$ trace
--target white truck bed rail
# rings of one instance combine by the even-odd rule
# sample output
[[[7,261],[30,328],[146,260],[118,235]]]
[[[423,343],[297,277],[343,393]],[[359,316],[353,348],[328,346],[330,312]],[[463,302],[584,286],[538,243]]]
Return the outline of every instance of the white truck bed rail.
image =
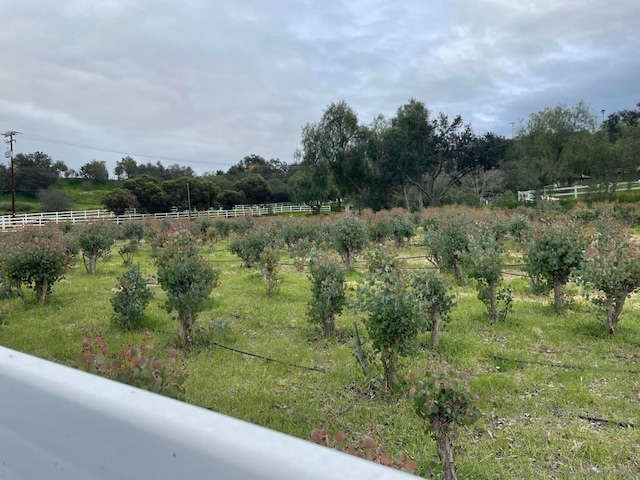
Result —
[[[156,480],[241,479],[315,480],[345,478],[354,479],[407,479],[416,477],[255,425],[18,352],[0,346],[0,478],[4,480],[35,480],[152,479]]]

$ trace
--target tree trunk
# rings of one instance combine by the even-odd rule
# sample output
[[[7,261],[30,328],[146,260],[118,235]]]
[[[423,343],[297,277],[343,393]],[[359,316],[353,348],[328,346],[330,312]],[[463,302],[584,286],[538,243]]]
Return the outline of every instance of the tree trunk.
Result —
[[[494,324],[498,321],[497,300],[497,281],[490,281],[488,286],[489,288],[489,303],[488,307],[489,311],[489,320],[490,324]]]
[[[178,314],[179,328],[178,334],[180,339],[181,344],[183,347],[187,346],[189,342],[189,338],[191,334],[192,319],[190,314],[182,312]]]
[[[383,361],[385,379],[387,386],[388,390],[393,390],[397,383],[398,354],[397,350],[395,348],[389,349],[386,353],[386,357]]]
[[[433,423],[433,430],[439,456],[443,472],[443,478],[446,480],[457,480],[453,450],[453,445],[450,434],[449,424],[436,420]]]
[[[334,332],[335,328],[335,315],[333,312],[329,314],[323,320],[323,336],[329,336]],[[327,308],[330,308],[330,297],[327,300]]]
[[[466,284],[462,266],[462,262],[459,257],[457,253],[454,253],[453,260],[453,264],[454,274],[457,281],[462,285]]]
[[[565,294],[564,296],[565,288],[565,282],[561,280],[554,280],[554,304],[556,313],[561,314],[564,312],[565,304]]]
[[[88,272],[91,276],[96,274],[96,264],[98,255],[93,253],[90,257],[89,262],[89,267]]]
[[[441,316],[440,311],[436,310],[431,313],[432,327],[431,338],[433,351],[437,351],[439,348],[439,343],[441,324]]]
[[[606,303],[606,315],[607,329],[609,334],[614,334],[628,294],[627,292],[620,292],[616,297],[607,298]]]
[[[49,286],[47,276],[45,276],[41,285],[40,286],[40,293],[39,291],[40,297],[40,302],[43,303],[46,301],[46,298]]]
[[[23,290],[22,289],[22,283],[19,279],[15,281],[16,291],[21,299],[22,299],[24,306],[27,306],[27,299],[25,294]]]

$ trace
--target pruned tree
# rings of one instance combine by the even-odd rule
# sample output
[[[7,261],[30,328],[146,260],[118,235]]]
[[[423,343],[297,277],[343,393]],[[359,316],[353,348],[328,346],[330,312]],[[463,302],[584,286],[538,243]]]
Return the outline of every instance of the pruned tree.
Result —
[[[194,238],[186,231],[181,231],[176,233],[169,239],[168,243],[160,252],[156,261],[158,269],[158,282],[167,295],[165,307],[168,312],[176,311],[179,325],[179,338],[182,346],[188,345],[192,337],[192,332],[197,313],[203,309],[205,304],[218,280],[219,274],[200,254],[200,249]]]
[[[309,321],[313,323],[320,324],[322,328],[323,335],[328,336],[335,330],[335,317],[341,313],[344,307],[346,300],[346,296],[344,284],[345,278],[345,269],[341,264],[329,256],[320,254],[311,259],[309,266],[310,278],[312,285],[312,295],[311,308],[308,314]]]
[[[44,303],[47,299],[52,290],[52,286],[63,276],[71,262],[71,255],[68,250],[62,232],[54,226],[23,230],[6,239],[0,251],[0,262],[3,272],[3,276],[14,284],[17,292],[26,306],[28,302],[23,286],[33,286],[34,295],[39,303]]]
[[[101,222],[94,222],[88,223],[82,226],[77,234],[78,244],[82,252],[83,261],[88,274],[92,275],[96,275],[96,269],[97,259],[107,253],[115,242],[116,236],[116,232],[114,226],[110,223],[103,221]]]
[[[579,268],[582,263],[587,242],[587,238],[580,225],[565,216],[558,218],[554,218],[549,221],[539,221],[534,227],[524,255],[525,265],[525,270],[534,281],[539,278],[545,283],[548,289],[553,289],[554,295],[554,306],[557,313],[563,313],[565,306],[565,287],[574,271]]]
[[[640,244],[632,239],[628,230],[625,226],[610,218],[606,217],[598,221],[596,240],[587,248],[585,261],[579,271],[579,279],[586,286],[602,292],[602,296],[596,296],[592,299],[603,310],[608,333],[614,334],[626,301],[629,295],[640,288]]]

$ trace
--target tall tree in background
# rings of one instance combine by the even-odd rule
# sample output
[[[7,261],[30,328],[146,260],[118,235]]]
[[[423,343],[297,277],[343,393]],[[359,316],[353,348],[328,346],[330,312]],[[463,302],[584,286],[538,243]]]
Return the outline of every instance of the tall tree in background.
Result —
[[[357,115],[354,110],[343,101],[329,105],[318,122],[306,124],[302,129],[301,150],[298,154],[303,163],[310,164],[318,168],[325,168],[332,174],[340,195],[344,197],[360,198],[366,195],[366,188],[370,178],[371,165],[367,158],[363,144],[363,130],[359,123]]]
[[[287,186],[289,194],[292,200],[297,203],[303,203],[311,207],[315,213],[320,213],[320,209],[323,203],[336,198],[338,194],[337,190],[333,182],[333,178],[330,172],[326,169],[310,164],[298,165],[295,172],[288,181]]]
[[[108,181],[109,177],[108,172],[105,161],[94,160],[84,165],[80,168],[80,173],[82,177],[92,181],[96,183],[103,183]]]
[[[14,156],[15,180],[15,187],[17,192],[32,196],[36,196],[41,189],[45,189],[56,183],[61,173],[67,169],[66,165],[60,161],[54,163],[49,155],[39,151],[26,154],[20,153]]]
[[[133,178],[137,173],[138,165],[136,161],[130,156],[126,156],[116,163],[114,170],[114,174],[118,180],[125,180],[129,178]]]
[[[568,181],[586,172],[589,168],[585,164],[592,142],[592,135],[596,126],[596,118],[587,104],[581,101],[572,108],[563,104],[532,114],[526,123],[522,122],[518,128],[516,141],[514,143],[512,166],[516,171],[520,181],[520,187],[535,189],[537,203],[542,200],[541,194],[543,187],[550,184]]]

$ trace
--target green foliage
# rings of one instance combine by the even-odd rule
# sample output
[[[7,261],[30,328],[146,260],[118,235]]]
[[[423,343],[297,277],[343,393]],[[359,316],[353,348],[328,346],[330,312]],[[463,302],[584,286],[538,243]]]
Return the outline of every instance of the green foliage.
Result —
[[[105,208],[119,216],[124,215],[127,210],[135,208],[139,206],[139,203],[137,197],[130,190],[122,188],[115,188],[109,192],[103,197],[102,202]]]
[[[439,268],[441,272],[452,272],[460,284],[464,284],[465,280],[464,265],[464,259],[468,250],[468,240],[466,232],[467,225],[472,221],[464,215],[455,214],[444,217],[433,217],[426,220],[424,224],[425,238],[425,245],[432,262]]]
[[[381,249],[372,253],[369,261],[370,269],[368,278],[358,284],[356,307],[367,313],[365,324],[375,350],[380,354],[385,374],[385,381],[388,389],[392,391],[397,383],[398,356],[410,353],[414,348],[421,321],[415,299],[411,294],[404,265],[393,256]]]
[[[509,286],[501,287],[503,283],[502,274],[503,264],[501,256],[504,252],[504,247],[496,238],[498,233],[493,227],[477,227],[470,236],[467,255],[465,261],[469,276],[478,281],[478,297],[486,306],[491,324],[505,319],[512,305],[512,298]]]
[[[585,261],[578,272],[581,282],[587,286],[602,292],[604,298],[596,296],[594,301],[604,312],[607,329],[610,334],[614,334],[626,300],[629,295],[640,288],[640,244],[632,240],[626,227],[612,219],[604,217],[597,225],[598,231],[595,242],[587,248]]]
[[[22,230],[11,238],[7,238],[1,251],[0,265],[2,266],[4,278],[10,280],[15,286],[18,293],[26,306],[27,299],[22,286],[32,286],[37,300],[44,304],[53,286],[65,273],[71,261],[71,256],[67,248],[62,232],[54,226]]]
[[[42,152],[35,152],[25,154],[19,153],[14,156],[15,174],[15,188],[17,192],[33,197],[37,195],[39,191],[56,184],[60,173],[68,169],[63,162],[54,162],[50,156]]]
[[[138,250],[139,242],[134,240],[129,240],[123,244],[118,247],[118,253],[123,260],[123,264],[128,267],[132,265],[133,259],[135,254]]]
[[[130,222],[126,222],[122,224],[122,228],[120,237],[123,239],[128,240],[139,242],[144,238],[144,224],[141,222],[132,221]]]
[[[87,338],[83,341],[82,350],[77,359],[77,366],[81,370],[152,392],[180,400],[185,400],[185,392],[184,383],[187,377],[183,363],[178,359],[176,350],[172,348],[167,349],[167,358],[162,358],[156,355],[149,334],[146,332],[142,345],[130,346],[123,350],[116,352],[115,356],[109,356],[109,349],[102,336],[91,340]]]
[[[431,332],[432,347],[436,352],[439,348],[439,339],[440,333],[443,323],[448,321],[450,313],[455,305],[455,297],[449,293],[449,289],[441,277],[435,273],[428,270],[419,270],[411,276],[410,284],[417,302],[417,311],[426,313],[428,317],[424,318],[425,324],[423,328]]]
[[[229,251],[242,259],[246,268],[252,268],[254,264],[259,263],[261,254],[270,241],[269,234],[266,230],[262,229],[248,230],[244,235],[236,235],[229,243]]]
[[[369,219],[368,226],[368,237],[370,241],[382,244],[388,239],[392,238],[394,231],[390,219],[385,215],[380,215],[379,213]]]
[[[267,296],[273,297],[281,281],[278,275],[279,269],[279,258],[280,246],[275,243],[270,243],[261,251],[259,258],[259,263],[263,277],[267,283]]]
[[[335,330],[335,317],[341,313],[345,304],[346,298],[344,285],[345,277],[345,270],[340,264],[330,257],[325,255],[316,255],[311,261],[309,266],[310,272],[309,278],[312,284],[312,292],[313,298],[311,304],[311,308],[308,314],[309,322],[316,324],[320,324],[324,335],[329,335]]]
[[[142,275],[140,271],[140,265],[138,264],[133,266],[119,278],[116,287],[116,291],[112,296],[110,301],[116,314],[114,318],[114,322],[125,329],[132,329],[139,325],[145,309],[153,297],[153,294],[147,285],[146,279]]]
[[[414,473],[417,467],[417,462],[409,455],[405,453],[401,453],[394,459],[390,452],[379,447],[377,442],[370,436],[366,435],[359,442],[349,441],[349,437],[345,434],[341,432],[336,433],[333,437],[328,433],[326,429],[314,428],[311,433],[311,441],[317,444],[336,449],[336,450],[386,466],[390,467],[410,473]]]
[[[108,181],[109,176],[105,161],[94,160],[84,165],[80,168],[80,175],[84,178],[96,183],[102,183]]]
[[[183,231],[175,234],[169,240],[167,246],[163,248],[158,257],[156,263],[158,267],[158,281],[167,295],[165,307],[168,312],[176,311],[178,313],[179,335],[182,345],[185,346],[189,343],[191,332],[197,313],[204,308],[205,303],[218,280],[219,271],[213,270],[210,264],[200,256],[200,250],[197,244],[188,232]]]
[[[399,248],[408,243],[415,234],[416,226],[408,212],[399,212],[392,212],[391,217],[392,234],[397,248]]]
[[[96,263],[98,258],[108,254],[115,241],[116,235],[116,230],[113,224],[104,221],[102,222],[94,222],[85,224],[80,228],[77,236],[79,248],[81,249],[83,258],[87,272],[91,275],[96,275]]]
[[[535,226],[531,239],[526,246],[525,258],[525,270],[532,279],[542,279],[547,285],[547,289],[554,288],[554,303],[557,313],[563,312],[564,306],[564,288],[571,275],[582,263],[587,240],[579,225],[571,221],[568,216],[547,222],[540,222]]]
[[[334,247],[342,258],[347,270],[351,269],[355,260],[355,255],[363,250],[367,244],[367,231],[364,222],[356,218],[349,216],[345,216],[336,221],[331,230],[332,242]]]
[[[216,231],[219,238],[224,239],[228,238],[230,233],[232,229],[232,225],[230,221],[222,219],[216,219],[214,223],[214,227]]]

